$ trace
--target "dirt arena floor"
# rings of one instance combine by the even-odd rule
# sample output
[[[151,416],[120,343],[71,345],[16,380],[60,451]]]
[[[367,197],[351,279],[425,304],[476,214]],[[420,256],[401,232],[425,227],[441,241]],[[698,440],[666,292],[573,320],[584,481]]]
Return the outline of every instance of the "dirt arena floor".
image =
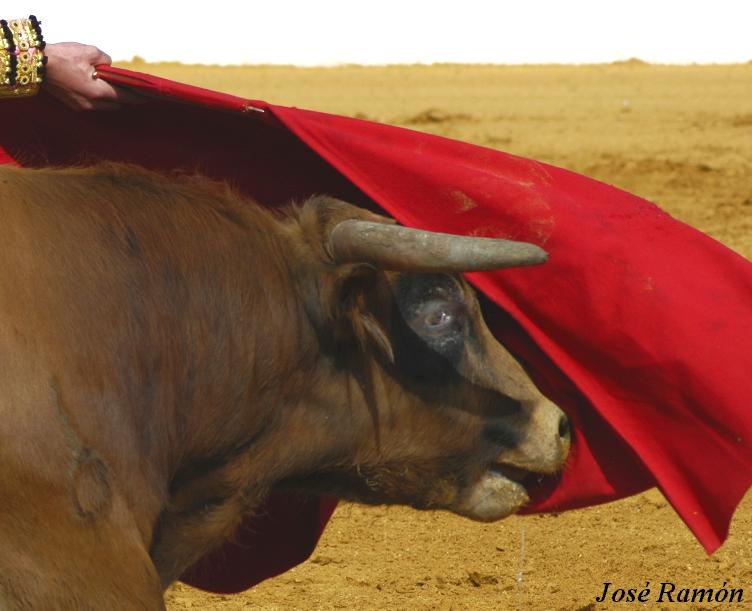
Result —
[[[752,258],[752,62],[745,65],[672,67],[648,65],[634,60],[610,65],[572,67],[550,66],[526,67],[462,66],[302,69],[287,67],[206,68],[169,65],[133,66],[168,77],[267,101],[363,117],[457,138],[555,164],[619,186],[655,202],[676,217],[712,235],[747,258]],[[709,558],[658,491],[652,491],[617,503],[553,516],[514,518],[492,525],[479,525],[444,513],[423,513],[401,508],[367,508],[345,504],[338,509],[313,557],[307,563],[242,595],[212,596],[178,584],[168,592],[168,608],[173,611],[188,609],[402,609],[473,610],[478,609],[589,610],[613,608],[682,609],[752,609],[752,493],[737,511],[727,543]],[[648,603],[596,604],[605,582],[629,588],[658,587],[664,580],[680,587],[744,588],[743,604],[664,604]]]

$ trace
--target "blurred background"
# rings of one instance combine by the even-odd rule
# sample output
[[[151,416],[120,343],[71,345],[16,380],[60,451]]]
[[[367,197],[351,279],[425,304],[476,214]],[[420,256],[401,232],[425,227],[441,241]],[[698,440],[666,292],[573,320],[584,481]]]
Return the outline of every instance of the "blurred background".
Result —
[[[752,21],[752,4],[747,0],[716,0],[709,2],[670,0],[631,0],[627,2],[605,2],[601,0],[529,0],[514,2],[474,0],[455,2],[433,2],[426,0],[381,0],[377,2],[354,2],[346,0],[320,0],[313,2],[278,0],[274,2],[215,0],[206,3],[135,0],[119,3],[43,0],[26,5],[41,18],[49,41],[85,41],[107,50],[114,59],[121,60],[137,55],[149,61],[174,61],[209,64],[276,64],[311,65],[418,63],[603,63],[635,57],[654,63],[726,63],[752,60],[749,26]]]

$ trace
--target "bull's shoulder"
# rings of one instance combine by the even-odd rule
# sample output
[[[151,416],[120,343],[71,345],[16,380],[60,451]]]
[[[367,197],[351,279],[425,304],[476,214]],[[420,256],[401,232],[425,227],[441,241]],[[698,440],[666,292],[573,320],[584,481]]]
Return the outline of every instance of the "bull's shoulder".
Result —
[[[119,162],[101,162],[93,165],[78,167],[54,167],[28,168],[8,166],[0,166],[0,180],[6,185],[24,188],[36,195],[51,193],[59,200],[73,193],[81,199],[84,194],[88,201],[95,199],[98,192],[105,192],[112,196],[122,192],[139,195],[143,197],[180,198],[193,203],[228,203],[247,199],[229,187],[225,182],[213,180],[198,173],[176,172],[158,172],[138,165]]]
[[[104,162],[85,167],[36,168],[0,167],[0,204],[4,211],[21,208],[27,214],[43,217],[35,226],[42,227],[45,219],[64,218],[67,227],[79,220],[97,221],[101,224],[142,223],[156,231],[175,233],[199,231],[210,236],[212,231],[241,230],[268,233],[278,224],[279,216],[270,212],[251,198],[240,193],[226,182],[215,180],[200,174],[188,172],[160,172],[127,163]]]

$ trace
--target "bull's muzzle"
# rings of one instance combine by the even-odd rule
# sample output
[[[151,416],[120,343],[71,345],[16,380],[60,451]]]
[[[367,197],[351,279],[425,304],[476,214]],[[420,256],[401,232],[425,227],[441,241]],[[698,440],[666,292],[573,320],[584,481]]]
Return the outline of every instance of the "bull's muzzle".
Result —
[[[502,451],[496,462],[488,467],[476,482],[469,486],[458,498],[452,509],[456,513],[481,521],[494,521],[505,517],[521,509],[530,500],[523,482],[532,474],[549,475],[559,472],[563,467],[570,449],[571,435],[568,418],[559,408],[547,399],[542,398],[529,407],[529,419],[525,434],[517,444]]]
[[[530,417],[526,431],[521,441],[512,448],[504,451],[499,458],[499,463],[534,473],[547,475],[556,473],[561,470],[569,453],[571,438],[569,420],[560,408],[547,399],[543,398],[528,407]]]

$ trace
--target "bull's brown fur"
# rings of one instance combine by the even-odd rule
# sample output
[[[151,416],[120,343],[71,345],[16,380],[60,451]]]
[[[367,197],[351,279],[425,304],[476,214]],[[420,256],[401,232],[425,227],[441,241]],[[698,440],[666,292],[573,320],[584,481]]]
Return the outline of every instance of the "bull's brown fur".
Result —
[[[453,508],[468,481],[478,477],[492,457],[474,446],[486,427],[495,389],[489,367],[472,360],[491,347],[485,334],[458,366],[468,385],[442,389],[441,397],[405,378],[394,363],[390,285],[396,277],[359,264],[335,265],[326,249],[326,233],[343,217],[379,218],[325,197],[275,214],[247,201],[222,184],[195,177],[165,177],[131,166],[104,165],[82,170],[26,170],[0,167],[0,605],[21,609],[160,608],[162,589],[231,533],[275,485],[326,490],[370,502],[403,502],[417,506]],[[514,402],[531,405],[540,398],[516,362],[495,351],[513,371],[508,393]],[[509,416],[521,428],[536,420],[533,408]],[[479,320],[477,305],[464,281],[457,284]]]

